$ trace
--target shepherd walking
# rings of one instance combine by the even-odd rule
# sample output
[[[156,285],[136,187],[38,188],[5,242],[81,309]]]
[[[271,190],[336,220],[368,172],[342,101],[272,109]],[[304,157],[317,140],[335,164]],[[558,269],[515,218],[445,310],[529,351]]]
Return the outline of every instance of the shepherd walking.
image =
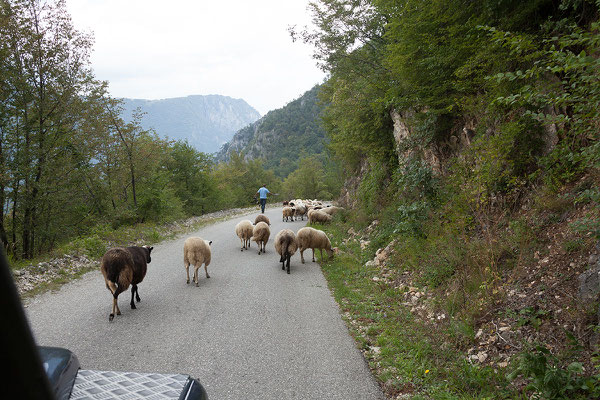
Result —
[[[260,205],[261,209],[261,213],[265,214],[264,213],[265,208],[267,199],[267,194],[268,194],[272,193],[266,188],[266,185],[264,185],[260,188],[259,188],[257,192],[256,192],[259,196]]]

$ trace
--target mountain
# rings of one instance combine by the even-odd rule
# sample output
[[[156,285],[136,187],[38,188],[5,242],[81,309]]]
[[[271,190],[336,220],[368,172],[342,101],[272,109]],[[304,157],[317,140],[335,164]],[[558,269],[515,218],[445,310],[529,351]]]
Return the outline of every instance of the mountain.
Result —
[[[321,110],[318,100],[319,84],[297,99],[292,101],[282,108],[271,111],[257,121],[239,130],[228,143],[226,143],[216,155],[217,161],[228,161],[230,151],[242,152],[249,159],[263,158],[265,162],[264,166],[269,169],[273,169],[278,176],[284,177],[297,168],[300,158],[314,154],[319,154],[324,151],[326,143],[325,133],[322,127],[320,118]]]
[[[132,111],[139,107],[141,111],[146,113],[142,119],[141,124],[144,129],[153,128],[160,137],[174,139],[185,139],[198,150],[207,153],[217,152],[221,146],[232,138],[235,132],[260,118],[260,113],[243,100],[219,95],[192,95],[192,96],[155,100],[133,99],[124,99],[122,116],[128,123],[132,118]]]

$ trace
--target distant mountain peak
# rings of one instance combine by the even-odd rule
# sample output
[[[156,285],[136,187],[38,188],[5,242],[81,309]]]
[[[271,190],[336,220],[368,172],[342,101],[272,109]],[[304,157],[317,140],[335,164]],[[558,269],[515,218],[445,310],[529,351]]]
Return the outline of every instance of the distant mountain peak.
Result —
[[[188,140],[189,144],[193,146],[198,150],[207,153],[217,152],[221,146],[229,141],[238,130],[254,122],[260,118],[260,113],[242,99],[237,99],[226,96],[212,94],[210,95],[190,95],[182,97],[152,100],[144,99],[132,99],[124,98],[122,117],[127,121],[131,121],[133,111],[139,107],[145,114],[142,119],[141,124],[144,129],[154,129],[160,137],[176,140]]]

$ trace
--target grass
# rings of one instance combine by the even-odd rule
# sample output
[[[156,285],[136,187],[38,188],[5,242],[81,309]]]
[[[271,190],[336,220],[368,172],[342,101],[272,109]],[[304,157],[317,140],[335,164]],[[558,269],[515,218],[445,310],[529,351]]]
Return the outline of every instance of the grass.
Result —
[[[405,294],[407,289],[403,287],[398,288],[388,282],[372,279],[381,274],[381,270],[373,265],[365,264],[365,260],[372,259],[374,252],[370,247],[362,251],[358,240],[345,241],[349,225],[333,225],[318,228],[327,230],[333,246],[338,246],[341,251],[333,260],[323,260],[322,267],[330,288],[342,311],[343,316],[358,346],[363,352],[373,372],[388,396],[408,395],[415,399],[424,398],[454,399],[497,398],[505,397],[500,388],[505,386],[504,375],[495,372],[490,368],[481,368],[471,365],[454,349],[450,332],[447,328],[437,330],[425,323],[410,311],[411,307],[406,304]],[[455,327],[453,332],[464,338],[472,337],[473,331],[470,326],[464,324]]]

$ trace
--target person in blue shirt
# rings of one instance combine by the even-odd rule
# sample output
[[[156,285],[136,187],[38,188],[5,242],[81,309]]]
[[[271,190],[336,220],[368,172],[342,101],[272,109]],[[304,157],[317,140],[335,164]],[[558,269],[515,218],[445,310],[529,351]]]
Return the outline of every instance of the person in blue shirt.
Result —
[[[271,193],[266,187],[266,185],[263,185],[262,187],[258,189],[257,194],[259,194],[259,198],[261,210],[261,213],[265,214],[264,213],[265,208],[267,199],[267,194]]]

